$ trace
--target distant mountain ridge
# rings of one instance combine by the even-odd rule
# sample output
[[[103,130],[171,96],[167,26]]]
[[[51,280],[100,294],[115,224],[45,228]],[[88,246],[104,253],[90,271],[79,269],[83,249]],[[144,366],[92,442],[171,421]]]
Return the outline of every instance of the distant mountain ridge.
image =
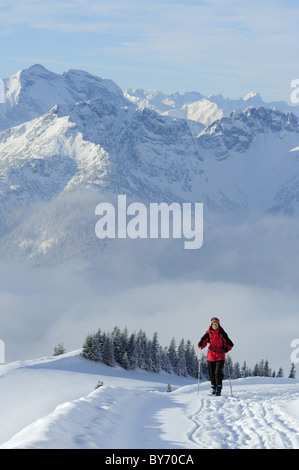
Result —
[[[299,107],[291,106],[281,101],[267,103],[263,101],[259,93],[250,92],[241,99],[231,99],[225,98],[221,95],[215,95],[205,96],[197,92],[176,93],[168,95],[154,90],[132,89],[127,89],[124,93],[125,97],[140,108],[144,107],[148,107],[156,111],[161,114],[182,118],[198,122],[205,126],[209,125],[214,121],[227,116],[234,111],[243,111],[249,107],[255,107],[276,108],[285,113],[291,112],[299,116]]]

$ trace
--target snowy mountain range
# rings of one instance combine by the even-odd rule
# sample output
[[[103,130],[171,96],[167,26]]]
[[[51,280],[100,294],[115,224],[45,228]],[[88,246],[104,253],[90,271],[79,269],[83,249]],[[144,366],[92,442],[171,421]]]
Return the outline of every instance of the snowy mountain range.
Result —
[[[264,104],[258,94],[251,94],[240,100],[226,100],[219,96],[206,98],[197,93],[169,95],[139,90],[124,92],[112,81],[93,76],[86,72],[72,70],[61,75],[50,72],[40,65],[35,65],[5,80],[6,100],[0,107],[0,197],[1,242],[0,255],[3,259],[30,260],[35,263],[63,260],[87,253],[92,257],[100,248],[94,233],[96,203],[125,193],[132,201],[159,202],[203,202],[206,215],[243,218],[253,214],[287,214],[297,216],[299,212],[299,186],[298,157],[299,131],[298,118],[286,105],[279,103],[280,109]]]
[[[250,92],[245,96],[238,100],[225,98],[221,95],[215,95],[205,96],[197,92],[187,92],[183,94],[177,93],[167,95],[155,90],[129,89],[124,92],[125,97],[140,108],[147,107],[152,109],[161,114],[190,120],[194,122],[200,123],[205,127],[215,121],[227,116],[234,111],[243,111],[249,107],[257,107],[276,108],[285,113],[293,112],[298,118],[299,112],[298,108],[290,106],[281,101],[266,103],[263,101],[259,93]]]

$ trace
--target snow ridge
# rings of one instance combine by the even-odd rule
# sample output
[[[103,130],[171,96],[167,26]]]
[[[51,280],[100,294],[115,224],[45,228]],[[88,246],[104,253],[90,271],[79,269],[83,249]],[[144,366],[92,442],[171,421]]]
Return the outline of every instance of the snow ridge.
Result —
[[[296,379],[258,378],[238,379],[233,381],[233,397],[230,396],[229,385],[225,380],[222,397],[208,397],[209,382],[201,382],[198,394],[196,379],[179,377],[165,373],[155,374],[142,371],[127,372],[120,368],[116,369],[83,358],[78,350],[58,357],[0,366],[2,385],[0,396],[1,414],[9,423],[11,414],[16,411],[18,418],[14,420],[9,431],[1,428],[1,449],[179,449],[296,449],[299,445],[299,383]],[[99,375],[105,384],[101,387],[91,392]],[[26,389],[26,381],[30,378],[31,393]],[[170,394],[166,391],[169,380],[173,390]],[[56,388],[46,386],[47,382],[56,383]],[[13,388],[14,393],[8,393]],[[18,406],[18,400],[23,406]]]

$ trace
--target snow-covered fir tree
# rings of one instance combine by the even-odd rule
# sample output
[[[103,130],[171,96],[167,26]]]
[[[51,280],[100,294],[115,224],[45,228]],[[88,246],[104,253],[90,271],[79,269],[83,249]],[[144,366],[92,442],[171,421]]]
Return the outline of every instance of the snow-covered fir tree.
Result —
[[[109,333],[105,334],[105,338],[103,343],[103,347],[102,354],[103,359],[102,359],[105,364],[109,366],[114,367],[116,363],[114,353],[114,349],[113,340],[110,335]]]
[[[128,356],[129,368],[131,370],[136,370],[138,362],[137,350],[136,339],[135,334],[131,334],[127,345],[127,352]]]
[[[247,362],[245,361],[244,360],[243,365],[241,369],[241,377],[244,378],[249,377],[251,375],[251,371],[247,366]]]
[[[97,361],[97,356],[95,350],[95,346],[94,335],[90,334],[88,334],[84,342],[82,352],[83,357],[93,360]]]
[[[119,327],[114,327],[114,328],[111,334],[111,339],[113,343],[114,351],[114,358],[116,362],[117,363],[123,367],[125,367],[127,360],[124,360],[124,355],[126,351],[126,338],[125,333],[122,334]]]
[[[161,369],[166,372],[171,374],[172,373],[172,369],[170,361],[168,354],[168,349],[165,345],[163,351],[161,347]]]
[[[288,378],[290,378],[295,379],[296,377],[296,368],[294,363],[292,363],[291,366],[290,372]]]
[[[200,379],[207,380],[208,380],[209,376],[208,369],[208,364],[206,358],[206,354],[202,353],[201,357],[200,366]],[[197,374],[198,376],[198,371]],[[198,369],[198,366],[197,367]]]
[[[226,379],[230,378],[234,378],[233,375],[233,371],[234,367],[231,356],[229,355],[227,355],[225,363],[223,373],[224,371],[224,378]]]
[[[54,346],[53,356],[57,356],[65,353],[66,351],[63,343],[59,343],[55,348]]]
[[[237,363],[234,363],[233,367],[232,376],[234,379],[237,379],[241,377],[241,372],[239,362],[235,362]]]
[[[136,337],[136,342],[137,362],[137,367],[144,370],[147,370],[146,353],[147,355],[147,340],[145,332],[141,331],[140,329]]]
[[[173,371],[176,373],[177,369],[177,355],[176,346],[176,342],[174,338],[172,338],[168,350],[168,355],[171,366]]]
[[[158,340],[158,336],[157,332],[155,332],[151,343],[151,363],[152,371],[159,373],[161,370],[161,349]]]
[[[252,372],[252,376],[259,376],[260,372],[258,363],[256,362]]]
[[[182,376],[187,376],[187,369],[185,353],[185,344],[184,339],[182,339],[179,345],[177,355],[177,366],[176,371],[177,375]]]
[[[185,350],[185,355],[187,371],[188,374],[195,377],[198,373],[198,360],[195,352],[194,345],[193,346],[191,342],[189,339],[186,343]]]

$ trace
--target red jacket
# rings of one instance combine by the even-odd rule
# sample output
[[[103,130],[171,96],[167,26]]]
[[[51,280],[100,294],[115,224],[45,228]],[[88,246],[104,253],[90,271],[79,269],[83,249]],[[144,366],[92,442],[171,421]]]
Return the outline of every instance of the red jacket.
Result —
[[[225,360],[225,353],[231,350],[233,346],[232,342],[229,338],[227,334],[221,326],[217,330],[209,329],[204,336],[203,336],[197,346],[201,349],[205,348],[209,342],[209,346],[207,356],[207,361],[214,361]]]

